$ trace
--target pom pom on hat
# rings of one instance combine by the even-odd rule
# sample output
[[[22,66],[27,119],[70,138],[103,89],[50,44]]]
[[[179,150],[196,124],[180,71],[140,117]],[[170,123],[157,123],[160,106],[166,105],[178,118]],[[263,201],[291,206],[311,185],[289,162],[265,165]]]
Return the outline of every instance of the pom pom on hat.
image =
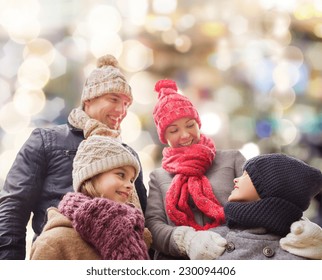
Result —
[[[165,95],[172,94],[176,94],[178,89],[176,84],[174,81],[170,80],[161,80],[157,82],[155,86],[155,91],[159,93],[158,96],[159,100],[163,94]]]
[[[153,111],[153,115],[155,124],[156,125],[160,141],[164,144],[168,143],[167,142],[164,136],[166,128],[172,123],[177,120],[182,118],[187,117],[195,119],[201,128],[201,123],[199,115],[196,109],[187,97],[177,93],[178,88],[174,80],[159,80],[156,84],[154,89],[158,94],[158,101]]]
[[[119,65],[118,67],[118,62],[114,56],[110,55],[106,55],[101,57],[97,60],[97,68],[102,68],[102,67],[110,65],[110,66],[117,67],[118,69]]]
[[[97,68],[93,70],[85,82],[81,99],[83,109],[85,100],[93,99],[100,96],[111,93],[124,95],[129,99],[130,105],[133,101],[133,98],[130,85],[127,82],[125,76],[121,72],[118,65],[118,62],[114,56],[110,55],[106,55],[101,57],[97,60]]]

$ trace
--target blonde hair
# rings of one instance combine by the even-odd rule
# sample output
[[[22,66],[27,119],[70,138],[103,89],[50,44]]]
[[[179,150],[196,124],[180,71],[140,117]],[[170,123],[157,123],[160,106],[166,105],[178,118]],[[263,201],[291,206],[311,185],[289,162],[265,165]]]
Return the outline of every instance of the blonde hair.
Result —
[[[88,196],[92,198],[97,197],[101,197],[101,194],[97,192],[97,191],[94,186],[93,181],[94,181],[96,176],[92,178],[88,180],[87,180],[80,186],[80,190],[79,191],[83,194]]]
[[[97,175],[87,180],[80,186],[79,191],[80,192],[83,194],[92,198],[98,197],[102,197],[102,193],[101,195],[95,188],[94,185],[94,181],[97,179],[98,175]],[[129,198],[128,202],[134,204],[136,208],[141,209],[142,209],[141,206],[137,192],[135,187],[134,187]]]

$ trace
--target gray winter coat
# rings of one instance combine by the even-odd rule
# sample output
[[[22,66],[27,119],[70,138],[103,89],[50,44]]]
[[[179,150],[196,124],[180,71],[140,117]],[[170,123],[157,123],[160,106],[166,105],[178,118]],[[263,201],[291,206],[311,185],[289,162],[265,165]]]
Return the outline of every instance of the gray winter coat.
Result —
[[[155,251],[155,259],[180,259],[181,257],[177,247],[171,241],[171,236],[173,231],[176,227],[168,217],[165,210],[165,197],[174,176],[170,174],[162,168],[154,170],[150,175],[149,188],[149,194],[147,202],[147,207],[145,215],[147,228],[152,232],[153,242],[152,246]],[[219,202],[224,206],[227,201],[228,197],[233,189],[233,179],[242,175],[242,167],[245,161],[245,159],[239,151],[235,150],[224,150],[222,151],[217,151],[215,159],[212,165],[205,174],[210,182],[214,193]],[[205,215],[197,209],[191,200],[190,204],[195,217],[196,222],[201,225],[205,225],[209,220]]]
[[[294,255],[282,249],[279,244],[281,237],[273,234],[268,233],[264,228],[248,229],[231,229],[226,226],[221,226],[210,230],[219,234],[227,240],[226,250],[224,252],[217,260],[301,260],[306,259],[295,255]]]

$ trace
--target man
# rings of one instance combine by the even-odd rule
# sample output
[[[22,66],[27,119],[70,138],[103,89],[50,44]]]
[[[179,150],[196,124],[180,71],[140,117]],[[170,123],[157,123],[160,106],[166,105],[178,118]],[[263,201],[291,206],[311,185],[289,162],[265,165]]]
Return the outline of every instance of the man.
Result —
[[[126,115],[128,107],[133,101],[131,90],[124,76],[120,71],[117,60],[112,55],[107,55],[100,58],[97,63],[97,68],[90,74],[85,83],[81,99],[81,106],[72,110],[68,118],[68,123],[50,128],[38,128],[34,130],[19,152],[7,176],[0,198],[0,259],[25,259],[26,251],[26,226],[33,212],[32,227],[35,233],[35,238],[40,234],[47,219],[46,212],[49,207],[56,206],[66,193],[73,190],[72,185],[72,165],[78,146],[83,139],[98,132],[103,130],[107,136],[119,137],[120,131],[120,124]],[[143,181],[142,171],[135,183],[136,190],[141,204],[142,210],[145,211],[146,203],[146,191]],[[126,145],[122,144],[127,148],[138,158],[136,152]]]

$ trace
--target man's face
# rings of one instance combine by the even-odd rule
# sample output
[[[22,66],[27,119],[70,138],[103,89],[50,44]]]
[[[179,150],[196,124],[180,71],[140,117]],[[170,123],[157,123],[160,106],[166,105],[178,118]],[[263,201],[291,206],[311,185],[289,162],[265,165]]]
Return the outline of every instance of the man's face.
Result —
[[[109,93],[84,102],[84,110],[88,116],[101,122],[107,126],[112,129],[119,129],[120,124],[126,115],[128,107],[130,103],[129,99],[126,95],[120,94]]]

